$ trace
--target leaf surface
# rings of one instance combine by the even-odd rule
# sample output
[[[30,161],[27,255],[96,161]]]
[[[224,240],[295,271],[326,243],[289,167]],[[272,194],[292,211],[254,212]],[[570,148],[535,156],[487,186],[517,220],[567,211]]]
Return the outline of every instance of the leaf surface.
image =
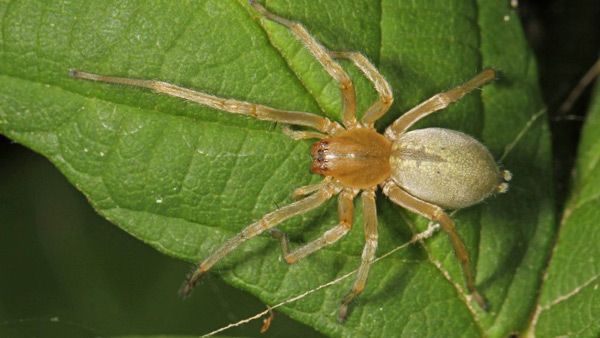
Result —
[[[215,95],[286,109],[307,111],[339,120],[341,103],[338,86],[286,30],[261,18],[245,1],[61,1],[49,1],[13,1],[0,3],[3,30],[0,42],[0,132],[49,158],[88,199],[99,213],[129,233],[169,255],[197,262],[242,229],[276,207],[292,202],[290,194],[295,188],[320,180],[308,172],[310,141],[294,141],[281,134],[281,125],[228,114],[140,89],[75,80],[67,75],[72,68],[103,74],[164,80]],[[499,80],[422,122],[417,127],[436,126],[461,130],[481,140],[514,176],[510,192],[453,215],[474,262],[478,285],[491,310],[482,312],[464,291],[462,272],[444,233],[390,255],[373,266],[365,292],[352,306],[346,325],[337,324],[336,314],[340,301],[351,286],[351,279],[298,301],[283,310],[294,318],[332,336],[406,336],[479,335],[502,336],[524,329],[533,306],[554,229],[548,128],[542,117],[535,64],[516,16],[504,1],[430,1],[268,1],[269,10],[302,23],[329,49],[360,51],[373,61],[392,86],[396,102],[377,126],[382,130],[405,111],[434,94],[460,84],[487,66],[499,70]],[[338,277],[358,267],[363,242],[360,202],[357,198],[355,229],[341,241],[291,266],[281,262],[279,244],[265,235],[250,241],[214,268],[215,273],[273,305]],[[378,194],[379,256],[408,241],[413,234],[426,229],[428,221],[403,211]],[[289,234],[294,247],[315,238],[337,223],[336,203],[333,199],[320,208],[286,222],[279,227]],[[370,85],[349,62],[341,62],[356,82],[359,110],[363,110],[377,97]]]
[[[597,336],[600,331],[600,298],[599,294],[600,282],[600,248],[598,244],[600,237],[598,222],[600,218],[600,136],[597,131],[600,126],[600,86],[596,85],[594,96],[583,130],[579,146],[572,189],[561,220],[561,225],[556,244],[553,248],[548,268],[544,276],[544,281],[537,306],[528,331],[531,336],[568,336],[591,337]]]

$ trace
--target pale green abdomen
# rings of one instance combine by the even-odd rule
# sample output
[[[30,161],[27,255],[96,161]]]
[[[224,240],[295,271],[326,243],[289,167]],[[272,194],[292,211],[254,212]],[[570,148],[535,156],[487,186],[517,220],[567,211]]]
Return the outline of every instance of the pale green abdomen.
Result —
[[[475,139],[463,133],[457,131],[439,128],[429,128],[411,131],[403,135],[393,143],[390,161],[392,179],[403,189],[415,197],[447,209],[458,209],[470,206],[478,203],[497,190],[499,183],[502,182],[501,172],[489,151]]]

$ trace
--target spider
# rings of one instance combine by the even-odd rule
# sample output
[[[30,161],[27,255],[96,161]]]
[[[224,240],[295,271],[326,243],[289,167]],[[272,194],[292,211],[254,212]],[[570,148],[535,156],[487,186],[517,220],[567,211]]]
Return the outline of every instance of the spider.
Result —
[[[493,69],[484,70],[462,85],[435,95],[410,110],[396,120],[381,134],[375,130],[374,123],[390,109],[393,99],[391,87],[371,62],[359,52],[330,51],[321,44],[300,24],[288,20],[270,12],[253,0],[248,0],[252,7],[265,18],[287,27],[340,86],[342,99],[342,124],[312,113],[282,110],[248,102],[217,97],[160,81],[106,76],[72,70],[71,75],[76,78],[147,88],[156,92],[178,97],[230,113],[247,115],[257,119],[311,128],[317,131],[284,129],[284,133],[294,139],[319,139],[310,149],[313,162],[309,171],[325,176],[319,183],[298,188],[291,194],[296,201],[272,211],[245,228],[201,262],[181,289],[182,296],[188,295],[199,278],[242,243],[268,230],[273,237],[280,240],[284,258],[287,263],[293,263],[328,245],[335,243],[349,232],[353,224],[354,198],[360,193],[362,202],[365,243],[359,268],[350,292],[343,298],[338,318],[341,323],[346,319],[349,303],[364,290],[371,266],[376,256],[378,233],[375,193],[379,188],[393,203],[438,223],[448,236],[463,270],[467,290],[482,309],[487,309],[484,299],[476,290],[468,251],[445,209],[461,209],[478,203],[493,194],[507,192],[511,173],[500,169],[487,149],[475,139],[461,132],[439,128],[409,130],[417,121],[445,107],[496,78]],[[339,224],[312,241],[291,251],[287,235],[274,227],[293,216],[301,214],[320,206],[334,196],[338,196]],[[356,117],[356,102],[353,81],[334,59],[348,59],[371,81],[380,98],[368,108],[359,122]]]

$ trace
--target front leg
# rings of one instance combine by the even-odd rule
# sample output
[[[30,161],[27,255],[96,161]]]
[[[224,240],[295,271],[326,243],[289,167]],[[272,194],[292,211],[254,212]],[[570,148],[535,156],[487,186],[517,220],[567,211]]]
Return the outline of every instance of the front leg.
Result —
[[[356,127],[358,124],[356,117],[356,96],[353,82],[341,66],[334,61],[328,50],[313,37],[309,33],[304,26],[296,22],[290,21],[268,11],[261,5],[254,0],[249,0],[250,4],[260,13],[266,18],[287,27],[308,50],[322,66],[329,75],[339,84],[342,95],[342,103],[343,107],[342,116],[343,123],[346,128]]]
[[[150,89],[156,92],[183,99],[226,112],[250,116],[257,119],[293,125],[310,127],[328,135],[333,135],[344,130],[338,123],[321,116],[307,112],[282,110],[258,104],[251,103],[244,101],[223,98],[175,85],[167,82],[154,80],[138,79],[101,75],[75,70],[71,70],[70,75],[76,78],[115,84],[119,84]]]

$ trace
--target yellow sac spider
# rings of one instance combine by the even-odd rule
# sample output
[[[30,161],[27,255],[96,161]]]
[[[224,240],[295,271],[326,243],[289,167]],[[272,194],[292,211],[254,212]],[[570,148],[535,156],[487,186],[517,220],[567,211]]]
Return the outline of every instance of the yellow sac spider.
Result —
[[[312,161],[311,172],[325,176],[321,182],[297,189],[294,194],[299,200],[270,212],[254,223],[248,226],[202,261],[181,290],[182,295],[187,295],[201,276],[242,243],[268,230],[273,237],[280,239],[286,263],[293,263],[324,247],[339,240],[351,229],[353,222],[353,200],[360,192],[363,211],[365,244],[359,269],[351,290],[343,299],[339,314],[339,321],[344,322],[348,311],[348,305],[365,287],[371,266],[376,256],[378,237],[375,193],[379,188],[393,203],[439,223],[449,237],[463,270],[467,289],[482,309],[487,306],[475,286],[468,252],[451,219],[443,209],[460,209],[479,203],[491,194],[506,192],[511,175],[508,171],[500,169],[487,149],[475,139],[461,132],[439,128],[430,128],[407,131],[417,121],[447,106],[495,78],[495,72],[490,69],[484,70],[462,85],[443,93],[436,94],[398,118],[380,135],[374,128],[374,123],[388,111],[393,101],[391,88],[384,78],[365,56],[359,53],[329,51],[322,45],[299,23],[289,21],[268,11],[253,0],[248,1],[263,16],[288,28],[321,64],[330,76],[338,82],[341,90],[343,107],[341,125],[324,117],[305,112],[281,110],[257,104],[218,97],[159,81],[104,76],[73,70],[70,74],[77,78],[142,87],[231,113],[247,115],[258,119],[311,128],[318,131],[293,131],[286,129],[284,133],[295,139],[319,139],[311,148]],[[316,208],[337,194],[338,200],[339,224],[316,239],[295,250],[290,250],[287,235],[273,227],[289,218]],[[373,84],[380,98],[366,110],[360,122],[356,118],[356,102],[353,82],[334,59],[347,59],[353,62]]]

